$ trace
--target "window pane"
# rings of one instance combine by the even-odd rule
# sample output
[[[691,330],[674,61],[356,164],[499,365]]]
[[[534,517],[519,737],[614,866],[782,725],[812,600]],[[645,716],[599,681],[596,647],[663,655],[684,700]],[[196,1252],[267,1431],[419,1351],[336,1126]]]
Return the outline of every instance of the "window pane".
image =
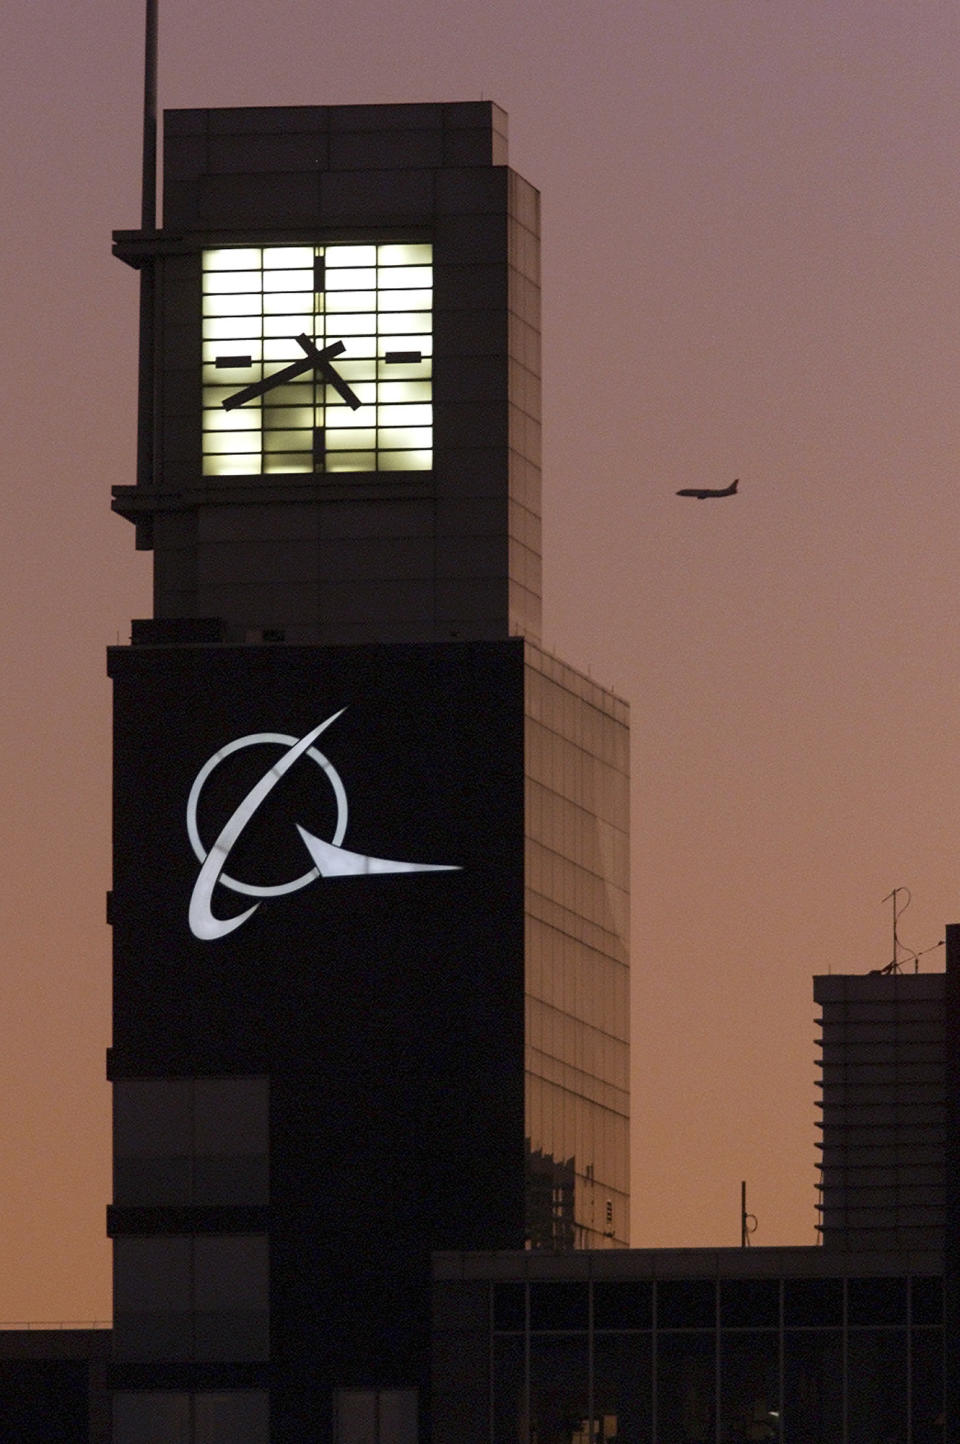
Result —
[[[772,1331],[763,1333],[740,1332],[721,1336],[721,1436],[733,1440],[774,1440],[779,1437],[780,1404],[779,1395],[779,1342],[777,1332]]]
[[[211,1236],[197,1236],[195,1243],[195,1292],[197,1309],[204,1311],[235,1309],[267,1309],[269,1301],[268,1274],[268,1249],[266,1235]]]
[[[334,1397],[334,1444],[372,1444],[376,1439],[376,1392],[372,1390],[337,1390]]]
[[[897,1329],[883,1330],[852,1329],[848,1337],[848,1444],[877,1444],[877,1422],[883,1420],[883,1437],[892,1441],[907,1440],[907,1380],[905,1331]]]
[[[707,1444],[715,1438],[715,1335],[707,1332],[660,1335],[658,1346],[657,1379],[657,1444]]]
[[[588,1323],[588,1287],[586,1283],[557,1282],[553,1283],[533,1283],[530,1287],[530,1330],[586,1330]]]
[[[200,1154],[267,1154],[267,1110],[269,1106],[266,1077],[245,1077],[245,1079],[196,1079],[196,1151]]]
[[[652,1444],[652,1350],[649,1334],[609,1334],[598,1336],[595,1343],[594,1364],[594,1411],[599,1427],[602,1420],[616,1420],[616,1425],[611,1437],[625,1440],[632,1444]]]
[[[188,1395],[150,1391],[151,1392],[119,1393],[113,1397],[113,1444],[189,1444],[189,1400]]]
[[[266,1391],[233,1391],[214,1393],[199,1393],[195,1396],[196,1444],[269,1444],[269,1400]]]
[[[417,1394],[415,1390],[385,1390],[379,1392],[379,1432],[377,1444],[417,1444],[418,1424]]]
[[[715,1324],[715,1286],[711,1280],[673,1280],[659,1283],[657,1287],[657,1322],[660,1329],[687,1328],[713,1328]]]
[[[784,1397],[783,1402],[784,1444],[834,1444],[843,1439],[843,1398],[842,1394],[843,1364],[842,1334],[839,1329],[784,1333]]]
[[[128,1079],[114,1082],[113,1091],[117,1154],[121,1157],[157,1157],[189,1154],[191,1131],[191,1086],[189,1080],[153,1079]]]

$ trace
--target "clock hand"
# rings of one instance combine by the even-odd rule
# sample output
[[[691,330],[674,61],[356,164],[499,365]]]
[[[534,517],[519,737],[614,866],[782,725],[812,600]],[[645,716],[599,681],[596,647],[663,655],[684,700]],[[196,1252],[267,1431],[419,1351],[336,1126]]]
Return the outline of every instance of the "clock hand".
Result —
[[[306,335],[301,334],[296,339],[308,356],[312,358],[315,367],[320,370],[328,384],[332,385],[344,401],[354,410],[358,409],[362,403],[344,379],[339,375],[326,358],[331,355],[339,355],[346,349],[343,342],[336,342],[320,351]]]
[[[320,350],[303,334],[296,338],[307,357],[302,361],[295,362],[279,371],[236,392],[222,401],[223,409],[234,409],[251,401],[313,369],[319,369],[325,378],[355,410],[361,405],[360,401],[329,363],[328,357],[341,354],[346,348],[341,340]]]

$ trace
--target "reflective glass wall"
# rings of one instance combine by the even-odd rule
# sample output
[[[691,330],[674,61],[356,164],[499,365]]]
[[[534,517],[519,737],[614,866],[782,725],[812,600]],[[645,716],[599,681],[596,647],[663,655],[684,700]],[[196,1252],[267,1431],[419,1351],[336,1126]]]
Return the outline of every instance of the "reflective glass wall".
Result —
[[[455,1425],[463,1444],[474,1439],[506,1444],[726,1444],[761,1440],[802,1444],[943,1444],[943,1291],[940,1277],[902,1275],[871,1277],[773,1277],[487,1281],[462,1285],[486,1320],[490,1356],[489,1427],[465,1434],[463,1420]],[[434,1383],[443,1410],[445,1386],[442,1349]]]
[[[534,1248],[620,1248],[628,1242],[629,1014],[629,735],[627,705],[570,668],[528,645],[526,652],[526,1099],[530,1243]]]

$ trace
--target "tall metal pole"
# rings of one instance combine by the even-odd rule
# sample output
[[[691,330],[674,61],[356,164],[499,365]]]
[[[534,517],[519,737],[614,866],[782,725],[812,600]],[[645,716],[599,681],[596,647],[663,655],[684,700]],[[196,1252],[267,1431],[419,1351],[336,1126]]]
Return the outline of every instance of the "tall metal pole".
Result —
[[[155,258],[150,256],[143,258],[140,271],[138,444],[137,449],[137,485],[148,486],[153,478],[155,412],[154,338]],[[157,0],[146,0],[142,169],[141,226],[142,232],[155,232],[157,223],[157,66],[158,34]]]
[[[141,227],[145,230],[156,229],[157,151],[157,67],[158,35],[157,0],[146,0],[145,48],[144,55],[144,88]]]
[[[946,927],[945,1025],[946,1139],[945,1162],[946,1204],[945,1233],[945,1408],[946,1422],[944,1440],[960,1440],[960,924],[951,924]]]

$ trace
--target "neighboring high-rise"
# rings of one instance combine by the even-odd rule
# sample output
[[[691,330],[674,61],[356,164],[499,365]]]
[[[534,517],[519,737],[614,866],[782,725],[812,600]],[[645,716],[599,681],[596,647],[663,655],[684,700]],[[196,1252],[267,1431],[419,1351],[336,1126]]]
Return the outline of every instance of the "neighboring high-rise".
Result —
[[[115,1444],[171,1439],[216,1444],[425,1439],[431,1250],[617,1247],[628,1242],[628,736],[625,704],[540,649],[540,563],[538,194],[506,166],[505,116],[490,103],[169,112],[166,116],[163,229],[117,234],[116,254],[149,272],[138,484],[116,488],[114,505],[154,554],[154,610],[108,658],[115,691],[114,1037],[108,1064],[115,1098],[115,1362]]]
[[[944,973],[891,973],[816,976],[813,995],[821,1010],[821,1057],[819,1229],[824,1247],[849,1250],[943,1250],[945,1237],[947,1130],[947,1026]]]

